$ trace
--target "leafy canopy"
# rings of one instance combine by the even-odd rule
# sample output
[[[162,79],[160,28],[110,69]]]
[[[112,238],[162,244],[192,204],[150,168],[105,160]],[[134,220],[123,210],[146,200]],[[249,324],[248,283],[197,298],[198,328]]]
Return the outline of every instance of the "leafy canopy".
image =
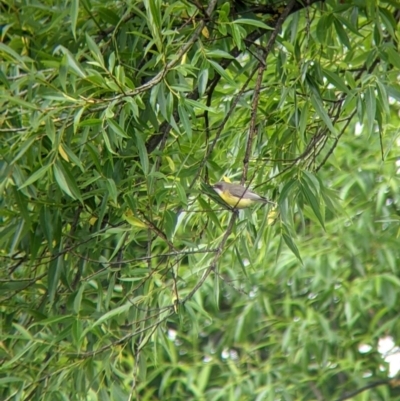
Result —
[[[0,109],[1,157],[0,314],[0,398],[6,400],[345,400],[400,400],[399,391],[377,346],[385,335],[398,342],[399,245],[399,202],[398,139],[400,87],[398,82],[400,2],[391,0],[377,2],[337,0],[277,3],[269,1],[133,1],[85,0],[29,2],[4,0],[0,6]],[[236,214],[220,201],[209,185],[225,177],[240,182],[277,203],[277,207],[256,207]]]

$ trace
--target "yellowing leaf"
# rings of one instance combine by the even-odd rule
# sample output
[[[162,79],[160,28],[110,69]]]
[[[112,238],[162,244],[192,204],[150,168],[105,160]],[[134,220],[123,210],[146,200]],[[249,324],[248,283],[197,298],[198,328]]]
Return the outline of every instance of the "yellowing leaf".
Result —
[[[186,64],[187,57],[187,53],[186,53],[182,56],[181,62],[182,66],[184,64]]]
[[[67,154],[63,148],[62,144],[61,143],[58,147],[58,150],[61,156],[65,161],[69,162],[69,158]]]
[[[177,171],[176,170],[176,168],[174,163],[172,159],[168,156],[166,156],[166,159],[168,163],[169,167],[172,171],[173,172]]]
[[[124,212],[124,217],[127,222],[133,226],[143,228],[148,228],[148,226],[143,222],[139,219],[132,215],[132,210],[131,212],[130,210],[125,213]]]
[[[98,218],[93,216],[93,218],[92,216],[89,220],[89,224],[92,226],[97,222]]]
[[[208,39],[210,35],[209,34],[208,28],[205,26],[202,30],[202,35]]]
[[[278,216],[278,212],[276,208],[270,211],[267,216],[267,224],[269,225],[273,225],[276,221]]]

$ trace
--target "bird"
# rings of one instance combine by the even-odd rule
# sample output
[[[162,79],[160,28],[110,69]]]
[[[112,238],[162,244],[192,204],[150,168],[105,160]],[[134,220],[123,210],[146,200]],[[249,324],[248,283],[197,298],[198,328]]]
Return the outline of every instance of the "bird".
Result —
[[[217,194],[224,200],[224,202],[235,209],[241,209],[246,208],[253,204],[254,202],[258,202],[266,204],[271,204],[275,205],[275,203],[257,194],[250,189],[243,186],[239,184],[234,184],[226,182],[220,181],[211,186]]]

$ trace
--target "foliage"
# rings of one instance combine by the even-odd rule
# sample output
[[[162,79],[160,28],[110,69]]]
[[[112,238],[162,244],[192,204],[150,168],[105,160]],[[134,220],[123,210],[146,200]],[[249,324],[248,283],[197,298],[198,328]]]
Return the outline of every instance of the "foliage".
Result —
[[[378,341],[387,335],[398,341],[400,182],[397,161],[400,88],[398,81],[400,4],[397,0],[354,2],[340,0],[275,3],[268,1],[113,1],[85,0],[29,2],[5,0],[1,5],[0,82],[1,162],[0,310],[2,322],[0,338],[0,398],[6,400],[313,400],[400,400],[397,382],[388,377],[388,367],[378,349]],[[277,207],[257,207],[236,213],[222,205],[209,186],[223,177],[248,185],[277,203]],[[369,346],[369,352],[359,352],[364,344]]]

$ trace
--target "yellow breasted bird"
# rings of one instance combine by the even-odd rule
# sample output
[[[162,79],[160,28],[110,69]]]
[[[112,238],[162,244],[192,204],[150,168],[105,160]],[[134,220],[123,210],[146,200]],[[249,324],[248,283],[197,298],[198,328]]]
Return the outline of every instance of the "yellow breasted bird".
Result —
[[[241,209],[251,206],[254,202],[269,203],[275,205],[275,203],[255,193],[251,190],[239,184],[234,184],[226,182],[218,182],[212,186],[212,187],[217,194],[230,206],[236,209]]]

